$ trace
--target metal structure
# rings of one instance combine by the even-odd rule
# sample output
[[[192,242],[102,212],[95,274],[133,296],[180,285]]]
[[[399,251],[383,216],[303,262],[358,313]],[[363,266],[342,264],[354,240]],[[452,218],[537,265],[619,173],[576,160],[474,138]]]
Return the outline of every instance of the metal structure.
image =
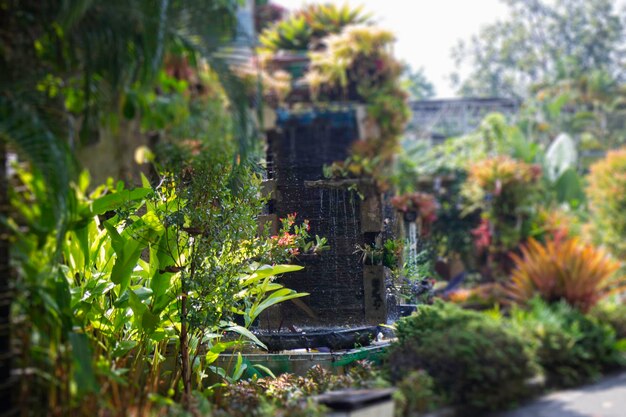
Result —
[[[412,118],[407,129],[407,136],[416,140],[428,140],[434,143],[438,143],[448,138],[470,133],[477,128],[483,118],[488,114],[494,112],[499,112],[510,118],[514,118],[519,109],[519,101],[501,98],[461,98],[459,99],[443,99],[414,101],[410,103]]]

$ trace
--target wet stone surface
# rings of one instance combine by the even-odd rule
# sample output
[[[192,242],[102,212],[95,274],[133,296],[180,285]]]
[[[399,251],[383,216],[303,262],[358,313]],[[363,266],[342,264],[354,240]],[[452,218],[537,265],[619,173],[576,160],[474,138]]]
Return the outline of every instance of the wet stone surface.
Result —
[[[271,168],[269,175],[274,184],[276,198],[271,203],[272,213],[281,218],[297,211],[299,221],[310,219],[311,234],[327,237],[330,249],[317,256],[305,256],[298,258],[298,263],[306,268],[302,271],[290,274],[284,278],[284,285],[297,291],[308,292],[310,296],[300,299],[301,303],[285,303],[266,317],[261,327],[265,329],[287,329],[291,326],[322,326],[326,327],[380,323],[381,314],[372,314],[371,309],[374,303],[366,298],[374,291],[365,292],[364,267],[355,246],[367,244],[373,238],[365,232],[382,231],[382,214],[375,215],[365,208],[369,215],[365,222],[367,230],[363,230],[362,209],[363,201],[357,192],[347,186],[312,186],[306,183],[313,181],[324,182],[323,167],[346,158],[349,154],[352,143],[358,139],[358,127],[355,113],[352,109],[338,112],[324,112],[301,114],[280,113],[276,130],[268,132],[268,158]],[[380,195],[373,194],[366,197],[366,204],[381,211]],[[386,312],[385,297],[381,296],[376,308]],[[381,278],[384,285],[384,273]]]

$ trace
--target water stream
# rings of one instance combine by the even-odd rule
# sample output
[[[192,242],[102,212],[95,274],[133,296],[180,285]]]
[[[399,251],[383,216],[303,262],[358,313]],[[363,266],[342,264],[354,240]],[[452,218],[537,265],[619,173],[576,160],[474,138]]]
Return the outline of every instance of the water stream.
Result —
[[[408,255],[407,264],[410,269],[417,267],[417,247],[418,243],[417,236],[417,227],[416,222],[409,222],[408,235]]]

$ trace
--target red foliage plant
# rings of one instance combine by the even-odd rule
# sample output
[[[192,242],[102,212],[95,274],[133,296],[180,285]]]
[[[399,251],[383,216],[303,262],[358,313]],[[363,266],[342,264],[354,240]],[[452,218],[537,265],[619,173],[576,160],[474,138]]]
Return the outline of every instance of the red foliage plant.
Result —
[[[616,274],[620,267],[620,263],[610,258],[606,252],[592,245],[581,242],[578,238],[550,240],[543,244],[531,238],[521,249],[521,255],[515,254],[510,255],[515,264],[511,281],[507,288],[507,294],[516,302],[524,303],[536,295],[549,302],[563,300],[585,312],[595,305],[601,298],[626,290],[626,277]]]

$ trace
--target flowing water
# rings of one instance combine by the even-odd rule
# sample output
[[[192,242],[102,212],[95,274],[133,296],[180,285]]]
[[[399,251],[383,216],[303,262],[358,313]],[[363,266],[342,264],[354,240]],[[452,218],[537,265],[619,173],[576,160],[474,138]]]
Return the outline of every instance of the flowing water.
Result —
[[[417,235],[417,226],[416,222],[409,222],[408,235],[408,256],[407,263],[410,269],[417,266],[417,248],[418,244]]]

